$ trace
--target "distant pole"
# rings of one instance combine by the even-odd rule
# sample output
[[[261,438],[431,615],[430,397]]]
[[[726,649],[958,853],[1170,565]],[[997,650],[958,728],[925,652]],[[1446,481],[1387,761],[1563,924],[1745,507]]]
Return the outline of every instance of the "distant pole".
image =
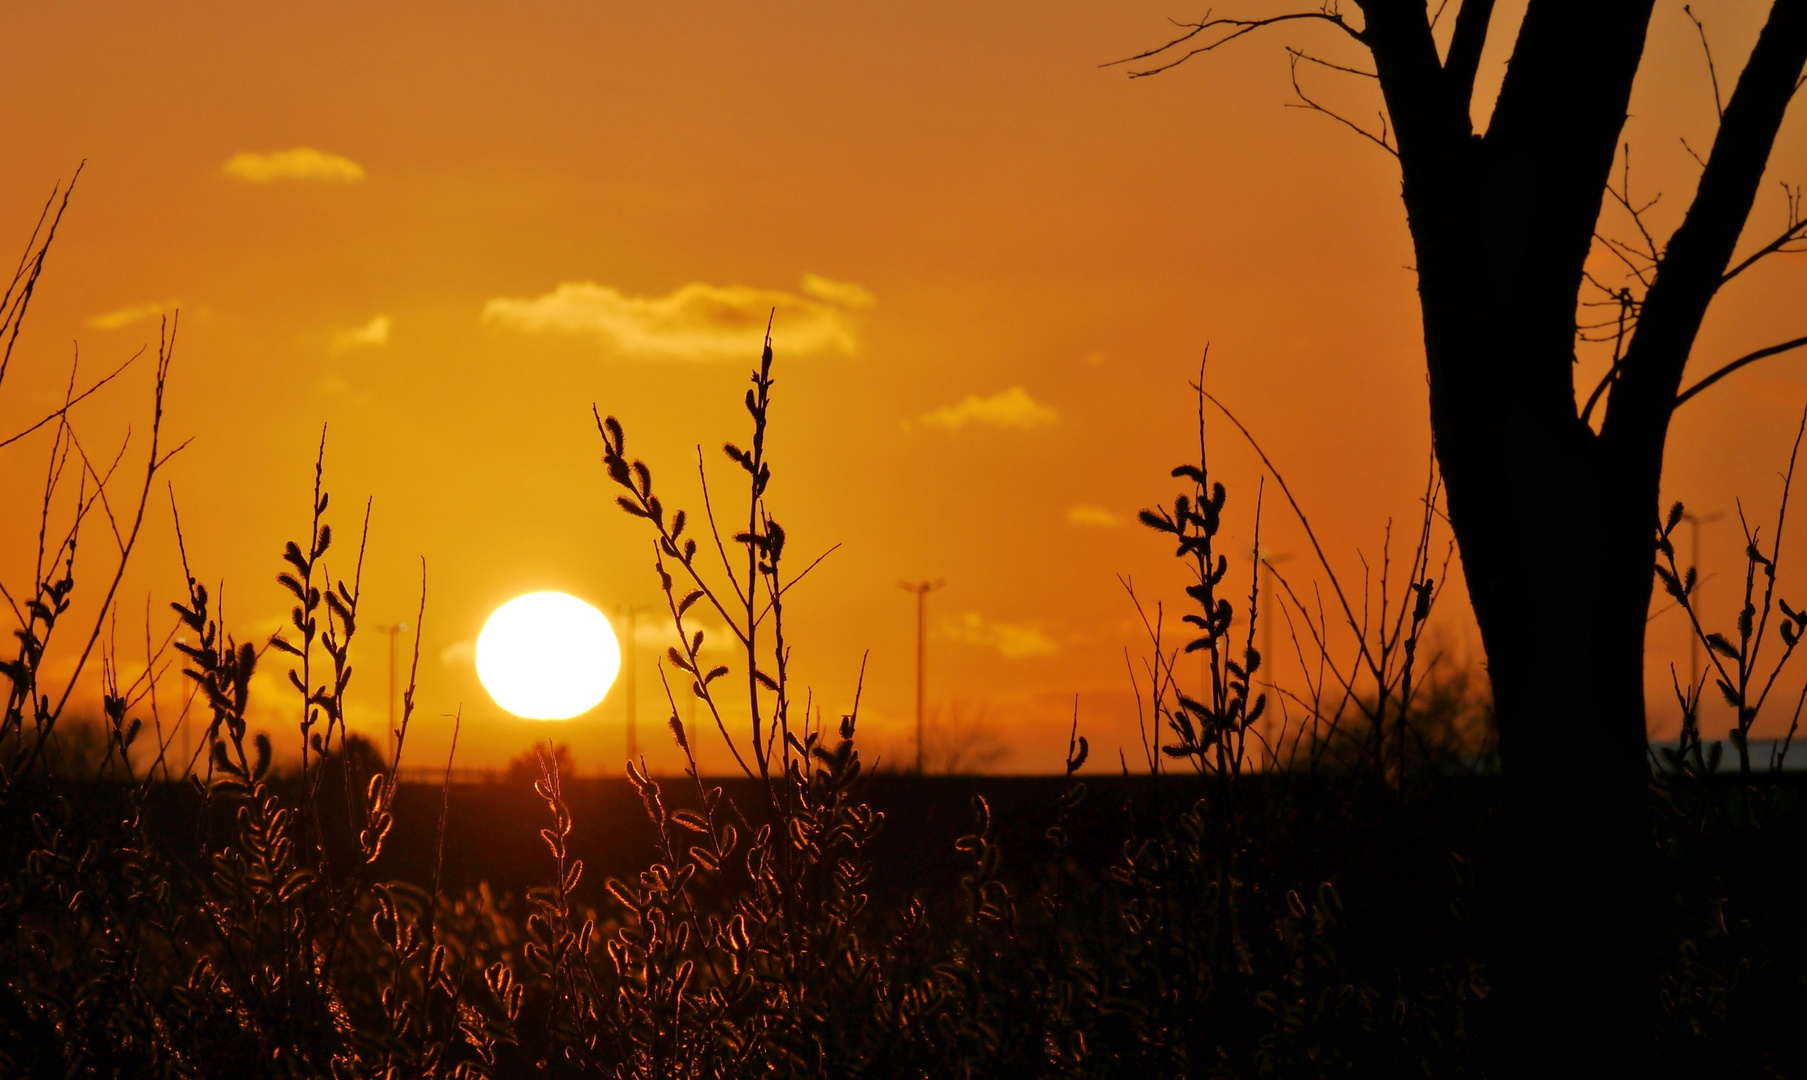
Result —
[[[624,607],[624,621],[627,625],[627,680],[625,700],[626,714],[625,734],[627,759],[631,762],[637,755],[637,623],[639,609],[630,605]]]
[[[1689,513],[1684,513],[1682,518],[1690,524],[1691,542],[1690,566],[1697,574],[1695,587],[1689,599],[1689,604],[1698,612],[1698,599],[1704,585],[1705,575],[1700,572],[1700,544],[1701,526],[1717,521],[1725,515],[1723,511],[1702,517]],[[1690,659],[1690,694],[1696,694],[1700,685],[1701,669],[1700,640],[1691,623],[1689,627]],[[1696,701],[1695,715],[1698,719],[1699,702]]]
[[[1262,628],[1261,658],[1263,667],[1269,671],[1266,681],[1272,685],[1274,679],[1271,666],[1274,662],[1274,636],[1273,599],[1275,574],[1274,565],[1290,560],[1291,553],[1273,553],[1263,550],[1257,550],[1252,554],[1256,563],[1260,598],[1260,617]]]
[[[1273,642],[1274,626],[1272,614],[1272,570],[1267,560],[1263,558],[1259,567],[1259,574],[1262,579],[1261,598],[1262,639],[1261,654],[1261,662],[1264,667],[1273,662],[1274,650]],[[1271,669],[1266,679],[1272,681]]]
[[[917,603],[916,694],[915,708],[916,716],[916,756],[915,771],[920,776],[924,771],[924,702],[926,635],[926,598],[928,594],[945,586],[945,580],[915,582],[898,582],[900,588],[915,595]]]
[[[1257,549],[1251,553],[1256,565],[1257,584],[1260,602],[1261,642],[1261,667],[1266,673],[1264,681],[1270,686],[1275,686],[1275,651],[1274,640],[1275,624],[1273,615],[1275,564],[1286,561],[1292,557],[1290,553],[1277,554]],[[1271,714],[1265,719],[1264,730],[1270,731],[1273,720]],[[1278,746],[1272,750],[1278,762]]]
[[[386,743],[389,761],[393,763],[395,759],[396,747],[397,655],[397,643],[399,633],[405,631],[408,625],[404,622],[379,626],[388,636],[388,685],[387,730]]]

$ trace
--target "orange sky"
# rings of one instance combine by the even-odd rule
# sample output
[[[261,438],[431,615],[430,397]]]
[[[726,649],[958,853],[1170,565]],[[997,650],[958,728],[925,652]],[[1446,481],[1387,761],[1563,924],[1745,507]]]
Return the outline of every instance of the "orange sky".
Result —
[[[946,578],[931,603],[930,706],[983,714],[1010,751],[1000,769],[1057,766],[1074,694],[1098,758],[1136,745],[1123,650],[1139,648],[1117,573],[1171,597],[1182,580],[1153,534],[1122,522],[1173,491],[1166,474],[1193,439],[1187,380],[1211,342],[1210,381],[1281,462],[1345,574],[1375,552],[1388,517],[1411,518],[1428,444],[1412,262],[1391,160],[1322,117],[1288,108],[1286,40],[1355,61],[1328,33],[1268,34],[1150,81],[1096,66],[1161,39],[1171,4],[328,4],[46,5],[14,8],[0,50],[9,167],[0,176],[0,240],[20,247],[51,184],[88,162],[0,399],[0,437],[55,406],[76,342],[93,373],[155,338],[155,310],[183,310],[167,430],[195,443],[170,467],[193,560],[204,580],[225,580],[235,630],[267,635],[287,606],[274,581],[282,542],[304,531],[315,439],[328,423],[327,471],[343,545],[365,496],[375,498],[353,727],[382,729],[387,641],[370,626],[413,617],[420,557],[431,575],[412,765],[444,762],[450,711],[464,707],[463,764],[500,764],[546,734],[570,744],[583,770],[617,770],[623,742],[621,694],[581,720],[547,725],[505,718],[475,682],[468,646],[489,610],[524,590],[564,588],[613,613],[658,600],[644,534],[611,505],[588,408],[615,414],[678,503],[694,504],[694,446],[729,480],[715,446],[745,436],[739,398],[757,345],[697,313],[780,308],[775,505],[799,554],[844,545],[793,598],[795,672],[834,713],[845,708],[867,649],[866,731],[885,758],[906,761],[912,710],[913,608],[898,579]],[[1706,513],[1745,505],[1767,515],[1807,383],[1799,358],[1740,374],[1680,414],[1668,487]],[[1657,216],[1684,207],[1693,173],[1678,138],[1710,142],[1712,105],[1696,41],[1677,4],[1662,4],[1629,129],[1637,189],[1668,192]],[[1697,368],[1798,333],[1807,262],[1778,260],[1730,292],[1709,322]],[[45,442],[0,451],[0,575],[20,584]],[[165,500],[158,498],[123,607],[121,627],[181,595]],[[109,450],[145,415],[148,364],[79,410],[82,437]],[[1213,439],[1231,492],[1230,534],[1246,545],[1256,468],[1221,424]],[[1756,29],[1746,5],[1703,3],[1722,72],[1735,68]],[[1724,524],[1705,538],[1709,596],[1730,603],[1738,542]],[[656,764],[675,762],[660,734],[650,643],[641,650],[641,737]],[[1772,165],[1775,179],[1807,179],[1807,133],[1791,120]],[[280,738],[295,712],[271,656],[261,714]],[[1653,688],[1686,646],[1670,616],[1653,623]],[[1460,591],[1447,594],[1442,641],[1473,656]],[[1370,89],[1315,76],[1326,99],[1372,116]],[[1299,535],[1269,502],[1269,549],[1304,554]],[[1781,224],[1773,190],[1756,211],[1762,232]],[[87,592],[109,552],[96,534]]]

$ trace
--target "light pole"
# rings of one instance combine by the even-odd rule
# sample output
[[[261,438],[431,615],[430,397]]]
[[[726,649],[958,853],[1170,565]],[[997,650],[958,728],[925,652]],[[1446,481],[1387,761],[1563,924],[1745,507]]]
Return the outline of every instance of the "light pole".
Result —
[[[1683,520],[1689,523],[1691,547],[1690,566],[1696,573],[1696,581],[1694,589],[1688,600],[1689,605],[1695,612],[1699,612],[1698,600],[1706,577],[1700,571],[1700,533],[1702,525],[1712,523],[1726,516],[1722,511],[1701,517],[1688,512],[1682,515]],[[1692,619],[1689,629],[1690,645],[1690,693],[1696,695],[1695,712],[1698,719],[1698,690],[1701,684],[1701,674],[1700,635],[1694,632]]]
[[[637,621],[639,609],[631,605],[623,605],[623,620],[626,625],[626,644],[624,665],[626,669],[625,705],[625,740],[627,759],[631,763],[637,754]]]
[[[1250,553],[1254,568],[1259,599],[1259,619],[1262,639],[1260,649],[1261,667],[1269,672],[1264,681],[1271,687],[1275,686],[1274,666],[1274,631],[1273,604],[1275,571],[1274,566],[1291,558],[1291,553],[1274,553],[1256,546]],[[1263,732],[1271,732],[1273,720],[1271,713],[1263,722]],[[1278,746],[1272,750],[1278,763]]]
[[[1293,556],[1289,553],[1273,553],[1258,548],[1253,554],[1259,578],[1260,614],[1262,629],[1261,662],[1270,672],[1266,681],[1272,686],[1274,679],[1271,666],[1274,662],[1274,636],[1273,604],[1275,565],[1287,561]]]
[[[915,594],[917,603],[916,698],[916,773],[921,776],[924,766],[924,699],[926,632],[926,598],[928,594],[945,586],[945,580],[915,582],[898,582],[900,589]]]
[[[387,736],[386,741],[389,761],[393,764],[395,757],[397,681],[397,648],[398,634],[408,629],[408,624],[403,623],[380,625],[378,629],[386,633],[388,637],[388,681]]]
[[[638,616],[649,608],[623,604],[622,615],[626,630],[626,646],[623,652],[623,665],[626,677],[624,700],[625,714],[625,738],[627,757],[630,762],[638,755],[637,734],[637,691],[638,673],[637,650],[637,632]]]

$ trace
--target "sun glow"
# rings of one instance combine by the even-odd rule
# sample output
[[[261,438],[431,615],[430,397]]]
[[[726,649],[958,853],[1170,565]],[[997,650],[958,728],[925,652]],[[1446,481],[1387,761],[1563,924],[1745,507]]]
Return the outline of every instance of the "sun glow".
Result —
[[[602,702],[620,670],[620,649],[613,629],[602,612],[581,600],[560,592],[538,592],[517,597],[493,611],[476,641],[475,664],[480,681],[499,706],[515,715],[526,719],[559,720],[580,716]]]

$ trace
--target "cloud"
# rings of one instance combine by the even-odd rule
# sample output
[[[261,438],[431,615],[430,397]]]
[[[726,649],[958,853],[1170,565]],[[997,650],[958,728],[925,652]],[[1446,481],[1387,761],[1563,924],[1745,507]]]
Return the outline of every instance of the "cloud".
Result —
[[[957,618],[943,618],[938,627],[938,637],[982,648],[995,649],[1006,658],[1013,659],[1059,653],[1059,645],[1035,625],[990,622],[976,613],[967,613]]]
[[[876,303],[871,293],[858,285],[831,281],[812,274],[804,277],[801,290],[805,295],[739,285],[718,286],[699,282],[686,283],[663,297],[632,296],[594,282],[564,283],[542,296],[524,299],[496,298],[484,305],[482,321],[527,333],[547,333],[592,338],[611,352],[648,358],[697,361],[746,360],[759,354],[769,316],[776,349],[791,354],[856,353],[860,345],[853,312]]]
[[[449,667],[473,665],[475,658],[475,640],[461,640],[445,647],[441,652],[440,656],[442,664]]]
[[[1066,513],[1066,520],[1072,524],[1095,527],[1115,527],[1124,523],[1123,517],[1103,507],[1082,504],[1071,507]]]
[[[969,395],[958,404],[935,409],[919,418],[921,423],[954,431],[971,424],[1025,430],[1049,426],[1057,422],[1058,414],[1053,408],[1033,400],[1024,388],[1018,385],[988,397]]]
[[[161,302],[152,302],[125,307],[89,318],[88,325],[99,330],[108,331],[122,328],[137,322],[157,317],[181,307],[179,299]]]
[[[223,165],[223,173],[253,183],[266,183],[280,179],[306,180],[347,183],[363,180],[366,174],[362,167],[348,158],[306,147],[266,153],[243,152],[236,154]]]
[[[372,318],[370,322],[359,328],[337,332],[333,335],[331,351],[336,353],[367,346],[383,346],[388,344],[391,325],[391,321],[388,316],[380,314]]]
[[[801,282],[801,291],[810,296],[853,310],[864,310],[876,305],[876,296],[864,287],[853,283],[835,281],[812,273],[805,273]]]
[[[643,612],[634,624],[633,642],[638,646],[650,649],[649,657],[661,656],[666,648],[683,644],[669,615],[661,607]],[[713,612],[705,612],[706,603],[692,608],[686,615],[684,621],[685,629],[689,632],[703,631],[705,635],[704,651],[709,652],[728,646],[733,640],[727,627]],[[612,613],[609,618],[621,644],[626,645],[625,620],[619,613]]]

